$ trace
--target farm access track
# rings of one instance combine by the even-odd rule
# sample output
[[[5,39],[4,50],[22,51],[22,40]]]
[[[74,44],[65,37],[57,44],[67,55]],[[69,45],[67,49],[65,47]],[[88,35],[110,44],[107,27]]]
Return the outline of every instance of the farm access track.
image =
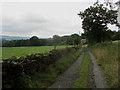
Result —
[[[73,65],[67,70],[57,78],[55,83],[50,87],[49,86],[48,90],[52,88],[66,88],[66,89],[70,88],[73,83],[77,78],[78,77],[78,73],[77,73],[80,68],[81,64],[82,63],[85,51],[89,53],[90,57],[90,61],[89,74],[89,78],[90,88],[108,88],[108,87],[103,74],[100,67],[97,65],[96,60],[92,53],[86,48],[82,48],[82,51],[79,57]]]

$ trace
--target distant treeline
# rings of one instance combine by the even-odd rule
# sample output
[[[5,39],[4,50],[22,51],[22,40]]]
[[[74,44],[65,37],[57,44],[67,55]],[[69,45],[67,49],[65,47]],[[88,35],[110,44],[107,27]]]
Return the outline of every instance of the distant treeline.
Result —
[[[78,45],[81,39],[86,38],[86,35],[83,33],[80,37],[78,34],[74,34],[67,36],[62,36],[54,35],[53,38],[41,39],[40,39],[36,36],[34,36],[29,39],[28,39],[22,40],[24,39],[20,40],[2,40],[2,45],[0,46],[5,47],[13,47],[28,46],[50,46],[65,45]],[[105,32],[107,33],[105,36],[104,41],[109,41],[113,40],[112,41],[116,40],[120,40],[120,31],[116,32],[118,31],[113,31],[109,30]]]
[[[27,46],[51,46],[56,45],[54,46],[59,45],[78,45],[80,41],[80,36],[77,34],[73,34],[69,36],[61,36],[61,37],[57,35],[54,35],[53,38],[44,39],[40,39],[36,36],[34,36],[29,39],[28,39],[22,40],[24,39],[20,40],[2,40],[2,46],[5,47],[12,47]]]
[[[111,41],[120,40],[120,31],[112,31],[109,29],[105,31],[103,32],[105,33],[102,33],[96,32],[96,36],[94,33],[91,33],[90,38],[91,36],[90,40],[93,42],[96,41],[96,43],[99,43],[107,41]],[[90,43],[89,39],[87,39],[88,37],[87,38],[88,34],[87,33],[83,33],[81,36],[81,38],[85,38],[89,41],[87,42]],[[101,42],[97,42],[97,39],[99,38]],[[102,38],[101,39],[101,37],[102,37]]]

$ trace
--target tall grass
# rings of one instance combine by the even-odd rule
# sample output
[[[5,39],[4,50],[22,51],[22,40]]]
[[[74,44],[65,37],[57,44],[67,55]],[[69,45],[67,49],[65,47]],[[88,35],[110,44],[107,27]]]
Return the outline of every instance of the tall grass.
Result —
[[[89,80],[88,82],[89,78],[88,80],[89,76],[88,77],[89,73],[89,66],[90,58],[87,52],[86,51],[81,65],[79,72],[78,71],[78,75],[79,75],[77,79],[73,84],[71,87],[74,88],[89,88]]]
[[[20,84],[17,86],[15,87],[19,87],[19,85],[23,86],[23,88],[27,87],[28,88],[47,88],[51,86],[55,81],[58,75],[60,75],[62,73],[72,65],[77,59],[80,54],[80,50],[76,50],[78,51],[75,51],[71,53],[64,57],[63,57],[55,62],[54,64],[50,65],[46,71],[44,72],[39,73],[35,73],[35,74],[29,77],[27,77],[27,76],[23,74],[22,78],[21,76],[19,80]]]
[[[0,47],[0,62],[2,59],[1,60],[2,57],[2,47]]]
[[[109,87],[114,88],[118,87],[118,43],[114,43],[116,42],[112,43],[103,43],[99,44],[101,43],[95,45],[91,47],[91,49],[93,53],[96,57],[97,59],[97,63],[101,65],[103,71],[106,78],[107,82],[109,86]]]

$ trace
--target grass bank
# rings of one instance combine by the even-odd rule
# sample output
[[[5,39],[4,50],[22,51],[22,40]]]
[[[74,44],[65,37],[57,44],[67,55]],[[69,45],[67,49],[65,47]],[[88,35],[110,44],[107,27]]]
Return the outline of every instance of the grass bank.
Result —
[[[80,71],[79,69],[78,75],[79,75],[77,79],[73,84],[71,87],[72,88],[89,88],[89,66],[90,58],[88,52],[85,52],[82,64],[81,63]]]
[[[55,62],[55,63],[49,66],[47,70],[43,73],[44,72],[38,73],[37,73],[29,77],[23,74],[23,75],[21,78],[20,76],[19,83],[18,87],[21,86],[24,88],[26,87],[27,88],[47,88],[51,86],[55,81],[57,77],[71,66],[77,59],[80,54],[80,50],[81,49],[77,50],[71,53],[64,57],[63,57]]]
[[[118,42],[114,42],[110,43],[100,43],[90,47],[91,49],[91,50],[95,56],[97,60],[97,62],[100,66],[101,64],[101,67],[106,78],[107,82],[109,86],[109,87],[114,88],[118,87]]]
[[[2,57],[2,47],[0,47],[0,62],[2,59],[1,60]]]
[[[21,56],[28,55],[34,53],[46,53],[52,50],[53,48],[54,50],[54,46],[33,46],[29,47],[2,47],[0,50],[2,49],[2,57],[0,54],[0,58],[8,58],[12,56],[20,57]],[[64,48],[68,47],[66,46],[57,46],[57,49]],[[67,46],[70,47],[72,46]]]

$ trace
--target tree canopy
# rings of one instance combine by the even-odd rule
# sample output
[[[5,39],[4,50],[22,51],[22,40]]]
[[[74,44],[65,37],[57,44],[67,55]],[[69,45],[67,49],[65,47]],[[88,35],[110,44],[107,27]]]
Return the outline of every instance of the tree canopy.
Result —
[[[30,38],[30,42],[32,46],[39,46],[39,38],[36,36],[34,36]]]
[[[110,10],[105,7],[101,4],[96,4],[98,5],[91,6],[88,8],[83,12],[81,12],[78,14],[81,18],[82,20],[83,18],[82,25],[83,30],[84,28],[84,33],[90,44],[91,43],[96,43],[103,42],[108,38],[106,37],[110,35],[107,34],[108,26],[106,25],[111,24],[116,24],[117,26],[117,11],[115,10]]]
[[[73,35],[66,36],[62,36],[54,35],[53,38],[51,38],[41,39],[36,36],[32,36],[30,39],[22,40],[2,40],[2,46],[5,47],[12,47],[27,46],[48,46],[55,45],[53,46],[62,45],[78,45],[80,40],[80,36],[77,34],[71,34]]]

